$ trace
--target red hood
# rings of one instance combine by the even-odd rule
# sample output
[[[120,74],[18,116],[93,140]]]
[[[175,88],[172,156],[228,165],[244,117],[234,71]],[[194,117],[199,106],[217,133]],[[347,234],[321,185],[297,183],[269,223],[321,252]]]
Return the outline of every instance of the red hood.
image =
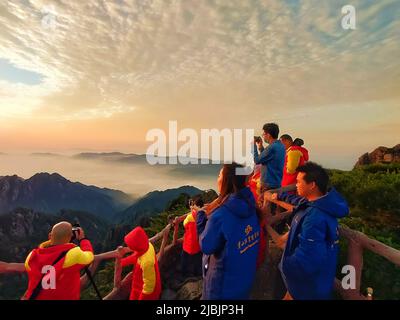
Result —
[[[136,227],[136,228],[126,235],[124,239],[125,242],[130,249],[138,253],[144,253],[148,250],[149,246],[149,240],[147,235],[144,230],[140,227]]]

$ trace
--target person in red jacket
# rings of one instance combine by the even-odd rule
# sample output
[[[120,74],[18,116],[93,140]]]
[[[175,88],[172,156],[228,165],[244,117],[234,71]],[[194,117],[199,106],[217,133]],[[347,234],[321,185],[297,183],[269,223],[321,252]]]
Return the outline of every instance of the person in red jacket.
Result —
[[[281,142],[284,144],[286,151],[285,161],[284,163],[282,183],[281,182],[282,187],[296,184],[296,179],[298,174],[296,169],[300,166],[304,165],[307,160],[308,162],[308,151],[300,146],[294,145],[292,137],[287,134],[285,134],[280,137]],[[298,143],[300,139],[296,139]]]
[[[253,193],[256,203],[259,204],[260,200],[261,192],[261,165],[255,165],[253,173],[250,175],[248,180],[247,185]]]
[[[261,165],[256,165],[252,174],[249,176],[247,184],[253,194],[257,208],[257,213],[260,226],[260,241],[259,252],[257,258],[257,269],[262,266],[265,260],[266,256],[266,248],[267,244],[266,237],[267,239],[266,230],[266,223],[265,218],[260,209],[262,203],[261,198]]]
[[[182,275],[184,278],[189,277],[197,277],[202,275],[202,253],[200,247],[196,224],[197,214],[198,208],[201,208],[205,205],[200,195],[189,201],[191,212],[186,215],[179,217],[175,220],[175,223],[180,223],[183,219],[184,233],[181,260],[181,265]]]
[[[79,247],[71,242],[72,234],[72,225],[67,222],[61,222],[53,226],[52,230],[49,235],[50,240],[41,244],[38,248],[30,252],[25,262],[25,268],[28,274],[29,281],[27,290],[22,298],[24,300],[80,300],[80,270],[93,262],[94,256],[92,246],[89,240],[85,238],[84,230],[78,227],[77,238],[80,242]]]
[[[293,142],[293,146],[295,146],[299,147],[299,149],[303,154],[303,156],[305,160],[305,162],[309,161],[309,153],[307,149],[303,147],[304,143],[303,139],[297,138],[295,138]]]
[[[161,279],[155,250],[153,246],[149,241],[147,234],[141,227],[137,227],[125,236],[124,240],[127,245],[133,252],[133,254],[121,260],[122,267],[130,265],[134,265],[131,290],[130,296],[129,300],[157,300],[160,298],[161,290]]]

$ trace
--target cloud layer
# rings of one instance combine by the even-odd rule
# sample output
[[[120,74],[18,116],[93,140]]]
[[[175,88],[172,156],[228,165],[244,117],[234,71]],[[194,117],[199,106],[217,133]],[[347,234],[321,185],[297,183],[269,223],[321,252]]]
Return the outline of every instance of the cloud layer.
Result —
[[[349,1],[227,1],[209,0],[195,1],[161,0],[76,1],[14,0],[0,4],[0,57],[20,68],[36,72],[43,76],[42,83],[35,85],[16,84],[2,80],[0,84],[0,120],[17,122],[24,118],[39,121],[56,121],[67,122],[112,119],[111,127],[126,126],[128,121],[142,136],[147,127],[161,126],[169,120],[178,119],[186,126],[199,127],[258,126],[267,119],[302,119],[305,113],[315,114],[333,105],[338,109],[353,108],[372,101],[377,102],[376,108],[399,102],[400,64],[399,58],[400,3],[395,0],[373,1],[355,0],[350,3],[356,8],[356,30],[344,30],[341,26],[341,8]],[[373,108],[367,118],[374,121]]]

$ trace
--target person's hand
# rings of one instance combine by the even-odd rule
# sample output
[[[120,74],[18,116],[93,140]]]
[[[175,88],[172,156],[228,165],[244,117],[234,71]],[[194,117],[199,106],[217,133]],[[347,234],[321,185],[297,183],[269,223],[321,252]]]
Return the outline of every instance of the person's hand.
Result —
[[[203,208],[201,208],[196,205],[195,205],[191,208],[197,212],[203,210]]]
[[[165,244],[168,239],[171,227],[171,225],[168,225],[165,229],[163,235],[163,241],[165,241]]]
[[[85,238],[85,234],[83,229],[80,227],[78,228],[77,229],[77,240],[81,241],[81,240]]]
[[[173,224],[175,225],[179,225],[179,221],[180,223],[179,218],[180,217],[175,217],[174,221],[173,219]]]
[[[117,253],[118,257],[122,259],[126,253],[126,248],[122,246],[118,246],[117,249]]]
[[[271,214],[269,210],[265,210],[263,211],[265,222],[265,223],[267,226],[271,226],[275,221],[273,220],[275,220],[273,215]]]
[[[277,193],[273,193],[266,191],[264,194],[264,201],[273,202],[278,200],[278,195]]]

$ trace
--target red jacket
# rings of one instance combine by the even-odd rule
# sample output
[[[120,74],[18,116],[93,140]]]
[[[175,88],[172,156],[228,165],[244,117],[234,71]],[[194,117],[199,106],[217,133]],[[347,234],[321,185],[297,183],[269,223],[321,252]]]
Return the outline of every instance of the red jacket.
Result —
[[[134,264],[134,269],[133,273],[130,300],[157,300],[160,298],[161,290],[161,281],[156,253],[145,232],[141,227],[137,227],[124,237],[125,242],[134,253],[126,258],[122,259],[121,263],[123,267],[129,265]]]
[[[50,246],[50,241],[42,243],[38,248],[33,250],[28,256],[25,262],[25,266],[29,279],[28,288],[23,298],[28,299],[39,282],[43,276],[42,271],[44,266],[51,266],[63,251],[67,251],[67,254],[58,262],[54,266],[55,274],[55,288],[42,289],[35,300],[80,300],[80,273],[81,269],[92,262],[94,258],[92,246],[89,240],[85,239],[81,241],[80,247],[70,243],[60,245]],[[43,283],[50,283],[49,280],[43,279]],[[52,274],[51,270],[48,274]]]
[[[201,251],[200,250],[199,240],[198,238],[196,222],[197,213],[195,209],[190,213],[189,213],[183,223],[184,229],[185,229],[183,241],[183,250],[189,254],[192,255],[196,254]]]
[[[307,149],[303,147],[299,146],[301,147],[298,147],[303,154],[303,155],[305,162],[309,161],[309,153]]]
[[[248,182],[248,186],[251,190],[257,204],[259,203],[261,195],[261,173],[260,166],[259,166],[255,168],[253,175],[249,178]],[[265,220],[263,220],[260,224],[260,240],[259,251],[256,264],[258,269],[261,265],[262,265],[266,257],[266,250],[267,244],[265,230],[264,231],[265,224]]]
[[[282,187],[294,184],[296,184],[297,173],[296,169],[310,159],[308,157],[308,152],[305,148],[297,146],[291,146],[286,153],[283,171],[283,176],[281,185]]]
[[[247,184],[254,196],[256,203],[259,201],[261,193],[261,172],[260,168],[256,168],[258,169],[255,169],[253,174],[249,179]]]
[[[257,269],[264,263],[266,257],[267,241],[267,237],[265,229],[265,225],[266,223],[264,219],[261,223],[260,221],[260,240],[259,253],[258,253],[256,265]]]

